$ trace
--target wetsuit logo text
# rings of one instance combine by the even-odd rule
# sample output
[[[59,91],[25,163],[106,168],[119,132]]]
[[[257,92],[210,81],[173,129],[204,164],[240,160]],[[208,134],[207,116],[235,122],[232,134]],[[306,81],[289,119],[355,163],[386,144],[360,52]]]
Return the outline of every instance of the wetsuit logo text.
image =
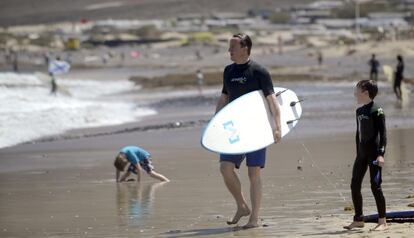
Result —
[[[242,84],[246,83],[247,79],[247,78],[243,76],[244,77],[233,78],[232,77],[231,82],[237,82],[241,84]]]

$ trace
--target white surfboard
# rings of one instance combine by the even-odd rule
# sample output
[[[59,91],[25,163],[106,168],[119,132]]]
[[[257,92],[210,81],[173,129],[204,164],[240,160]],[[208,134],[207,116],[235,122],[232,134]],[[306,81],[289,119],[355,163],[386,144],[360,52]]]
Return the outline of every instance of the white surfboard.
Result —
[[[48,69],[49,73],[56,75],[63,74],[64,74],[68,73],[70,69],[70,65],[68,62],[60,60],[52,60],[49,64]]]
[[[392,84],[393,84],[394,71],[392,67],[388,65],[383,65],[382,67],[384,74],[386,77],[388,82]]]
[[[202,146],[211,151],[226,154],[240,154],[255,151],[266,147],[274,142],[273,132],[274,124],[274,120],[262,91],[258,90],[244,95],[240,97],[228,104],[217,113],[211,120],[205,129],[201,139]],[[282,137],[289,133],[296,125],[302,114],[302,109],[297,95],[291,90],[279,87],[274,88],[280,106],[281,118],[281,131]]]

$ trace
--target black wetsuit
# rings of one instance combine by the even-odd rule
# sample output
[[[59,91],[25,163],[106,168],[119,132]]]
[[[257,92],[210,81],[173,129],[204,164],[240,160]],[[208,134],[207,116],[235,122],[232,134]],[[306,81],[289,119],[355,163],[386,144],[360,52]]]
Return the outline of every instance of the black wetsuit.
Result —
[[[50,94],[56,94],[58,86],[57,87],[56,79],[54,75],[55,74],[50,74],[51,78],[51,89]]]
[[[372,59],[368,62],[371,68],[370,73],[370,79],[377,81],[378,73],[379,62],[375,59]]]
[[[397,70],[395,72],[395,84],[400,85],[402,80],[403,80],[404,76],[404,63],[401,61],[399,61],[397,65]]]
[[[229,96],[229,102],[230,102],[243,95],[250,92],[257,90],[262,90],[265,96],[267,96],[274,93],[272,81],[270,75],[266,69],[250,59],[247,63],[243,64],[233,64],[226,66],[223,75],[223,86],[222,93],[223,93]]]
[[[399,61],[396,67],[395,78],[395,85],[400,86],[402,80],[403,80],[404,64],[401,60],[400,63]]]
[[[402,100],[401,83],[404,77],[403,74],[404,69],[404,65],[403,61],[399,61],[396,67],[394,82],[393,89],[394,87],[394,91],[397,97],[397,99]]]
[[[382,171],[381,167],[373,163],[379,155],[384,155],[387,140],[386,135],[385,117],[382,108],[378,107],[374,102],[372,102],[361,107],[356,110],[357,127],[356,138],[356,142],[357,156],[353,167],[351,187],[353,201],[355,209],[354,221],[362,221],[363,219],[361,185],[365,174],[369,166],[371,188],[372,192],[375,198],[379,216],[379,218],[384,218],[386,210],[385,201],[381,187],[382,179]]]

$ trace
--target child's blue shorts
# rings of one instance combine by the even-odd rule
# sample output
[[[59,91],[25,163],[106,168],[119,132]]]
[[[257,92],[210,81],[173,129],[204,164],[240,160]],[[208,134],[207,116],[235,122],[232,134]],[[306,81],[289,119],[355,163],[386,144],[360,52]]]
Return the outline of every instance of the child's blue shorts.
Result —
[[[246,159],[246,165],[249,167],[258,167],[263,168],[265,167],[266,153],[266,148],[264,148],[256,151],[244,154],[228,155],[230,154],[220,154],[220,162],[225,161],[234,163],[236,168],[239,169],[240,165],[244,159],[245,157]]]

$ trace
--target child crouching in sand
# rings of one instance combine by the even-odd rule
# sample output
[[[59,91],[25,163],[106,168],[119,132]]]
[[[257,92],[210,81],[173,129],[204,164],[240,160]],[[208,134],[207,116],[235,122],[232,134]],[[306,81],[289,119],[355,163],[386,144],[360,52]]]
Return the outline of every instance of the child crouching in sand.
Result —
[[[149,153],[143,149],[139,147],[135,146],[127,146],[122,148],[116,157],[114,163],[116,170],[116,181],[121,182],[125,181],[132,173],[137,175],[137,182],[139,182],[141,178],[141,168],[146,171],[148,175],[163,182],[167,182],[170,180],[163,175],[154,171],[154,168],[151,162],[151,157]],[[120,176],[123,171],[123,174],[120,178]]]

